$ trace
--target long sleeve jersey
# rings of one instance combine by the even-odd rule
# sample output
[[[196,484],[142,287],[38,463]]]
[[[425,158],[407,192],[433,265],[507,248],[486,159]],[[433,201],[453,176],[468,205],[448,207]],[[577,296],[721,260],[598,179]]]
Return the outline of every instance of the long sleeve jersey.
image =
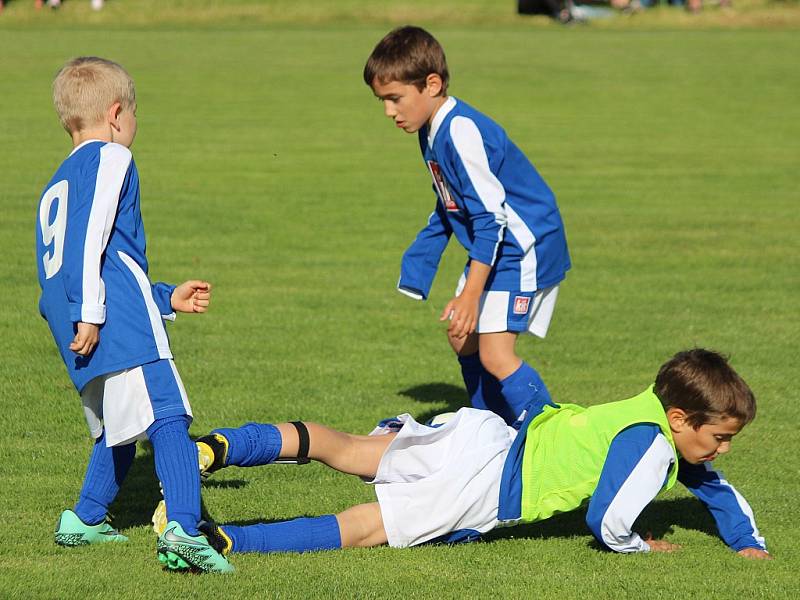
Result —
[[[163,319],[175,319],[170,300],[174,286],[163,283],[152,284],[149,279],[145,235],[140,209],[138,172],[129,149],[116,143],[89,141],[77,146],[58,169],[47,185],[40,200],[36,229],[36,251],[41,292],[39,311],[47,321],[74,385],[80,391],[93,377],[165,358],[172,358]],[[90,356],[82,357],[68,350],[79,321],[100,325],[100,341]]]
[[[634,521],[663,487],[673,460],[672,453],[666,438],[656,425],[640,424],[627,429],[616,436],[610,447],[596,490],[589,501],[586,522],[596,539],[607,548],[619,552],[649,551],[649,546],[632,528]],[[752,509],[744,498],[710,462],[694,465],[679,459],[677,479],[708,508],[725,543],[735,551],[750,547],[766,550],[766,544],[756,525]]]
[[[508,525],[521,521],[540,520],[558,512],[573,510],[588,503],[586,522],[594,536],[604,547],[617,552],[645,552],[650,550],[648,544],[632,529],[634,522],[647,505],[663,490],[678,480],[708,508],[715,520],[722,539],[734,550],[752,547],[766,549],[764,538],[760,535],[749,504],[710,463],[693,465],[678,457],[660,404],[650,388],[632,399],[584,408],[572,405],[533,407],[509,452],[502,478],[498,519]]]
[[[417,299],[427,298],[442,254],[451,236],[455,236],[468,253],[469,258],[491,266],[492,270],[486,284],[486,290],[534,291],[555,285],[564,278],[570,262],[562,220],[554,195],[533,166],[497,123],[460,100],[450,96],[438,110],[430,126],[423,127],[419,132],[419,141],[424,161],[431,174],[437,201],[426,225],[403,256],[398,290]]]

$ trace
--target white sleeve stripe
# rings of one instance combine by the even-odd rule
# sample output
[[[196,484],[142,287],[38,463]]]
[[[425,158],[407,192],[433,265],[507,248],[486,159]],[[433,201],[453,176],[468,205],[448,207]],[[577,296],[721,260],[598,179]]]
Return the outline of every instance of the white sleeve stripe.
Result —
[[[480,131],[476,125],[471,119],[461,116],[454,116],[450,123],[450,132],[451,138],[469,178],[481,201],[489,212],[494,214],[495,222],[499,225],[498,238],[494,251],[492,262],[494,262],[507,220],[503,204],[505,200],[505,190],[500,182],[491,171]]]
[[[659,433],[618,491],[602,518],[600,529],[603,542],[611,549],[618,552],[628,552],[647,551],[649,547],[640,536],[631,530],[634,522],[641,512],[652,500],[662,488],[670,465],[673,460],[672,448],[663,434]]]
[[[153,334],[159,354],[159,358],[165,359],[169,359],[173,358],[169,345],[169,341],[167,336],[162,317],[153,297],[152,292],[152,288],[149,279],[140,266],[129,255],[119,250],[117,254],[124,263],[130,270],[136,279],[142,294],[147,310]]]
[[[82,298],[81,319],[86,322],[103,323],[105,319],[105,293],[104,284],[100,276],[101,257],[105,249],[114,224],[120,193],[132,156],[128,149],[117,144],[107,144],[101,148],[94,193],[86,230],[83,253],[82,288]]]
[[[753,533],[754,539],[766,550],[766,543],[765,538],[761,536],[755,522],[754,514],[749,504],[746,500],[725,478],[722,472],[718,471],[713,468],[712,464],[707,462],[704,465],[707,471],[712,471],[716,473],[721,485],[726,486],[733,494],[741,511],[749,520]]]

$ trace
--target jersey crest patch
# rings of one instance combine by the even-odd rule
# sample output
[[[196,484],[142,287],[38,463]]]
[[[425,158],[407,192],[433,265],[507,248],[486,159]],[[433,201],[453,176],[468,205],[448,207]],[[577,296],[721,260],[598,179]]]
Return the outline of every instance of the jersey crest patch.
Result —
[[[515,296],[514,300],[513,311],[514,314],[522,315],[527,314],[529,306],[530,298],[526,296]]]
[[[432,176],[433,182],[436,188],[439,197],[445,209],[449,212],[458,212],[459,208],[453,199],[450,193],[446,182],[441,172],[441,170],[437,162],[429,160],[427,164]]]

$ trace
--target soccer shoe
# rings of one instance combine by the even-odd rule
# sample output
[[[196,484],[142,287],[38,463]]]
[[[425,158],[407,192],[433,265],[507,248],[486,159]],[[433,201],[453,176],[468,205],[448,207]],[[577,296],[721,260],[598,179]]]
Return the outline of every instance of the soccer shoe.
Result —
[[[212,434],[198,438],[195,442],[197,446],[200,472],[202,477],[206,478],[216,471],[224,467],[228,451],[228,442],[226,438],[219,434]]]
[[[182,571],[190,570],[211,573],[233,573],[234,568],[223,555],[212,546],[204,535],[191,536],[185,533],[180,524],[175,521],[170,521],[166,526],[165,530],[159,537],[157,543],[157,553],[159,561],[169,570]]]
[[[167,523],[166,506],[165,501],[162,499],[158,504],[151,518],[152,527],[157,536],[161,536],[166,528]]]
[[[214,522],[201,521],[198,525],[198,529],[204,534],[213,548],[222,555],[227,556],[231,551],[233,543],[230,537]]]
[[[55,531],[55,543],[62,546],[70,547],[109,542],[125,542],[129,539],[120,533],[109,524],[107,520],[95,525],[89,525],[83,522],[74,511],[68,509],[61,512]]]

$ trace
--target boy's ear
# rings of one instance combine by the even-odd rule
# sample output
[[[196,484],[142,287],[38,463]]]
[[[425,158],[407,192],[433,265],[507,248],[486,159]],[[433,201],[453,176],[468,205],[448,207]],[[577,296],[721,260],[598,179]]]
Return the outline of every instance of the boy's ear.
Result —
[[[120,130],[120,124],[119,119],[122,112],[122,107],[120,102],[116,102],[110,106],[107,113],[107,117],[109,122],[116,130]]]
[[[666,416],[669,423],[670,427],[673,432],[679,432],[689,426],[687,421],[688,415],[683,409],[672,407],[666,411]]]
[[[441,76],[435,73],[432,73],[427,76],[425,80],[426,86],[426,90],[429,96],[434,97],[440,95],[442,90],[443,84]]]

